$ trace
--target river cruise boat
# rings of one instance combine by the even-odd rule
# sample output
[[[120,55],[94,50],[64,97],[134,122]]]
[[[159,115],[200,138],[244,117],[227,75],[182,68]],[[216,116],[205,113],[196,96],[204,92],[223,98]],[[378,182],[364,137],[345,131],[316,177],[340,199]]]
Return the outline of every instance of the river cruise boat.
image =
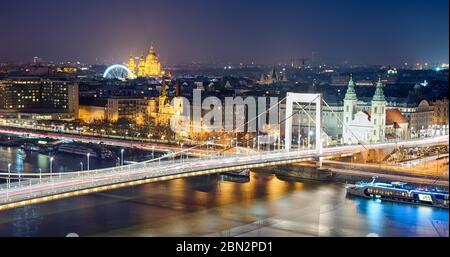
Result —
[[[441,190],[435,187],[431,187],[407,184],[402,182],[380,183],[375,183],[375,179],[371,182],[359,182],[355,184],[346,186],[347,194],[368,198],[404,203],[413,204],[424,205],[443,208],[449,208],[449,192]]]
[[[98,157],[98,156],[97,152],[92,149],[91,148],[79,145],[71,144],[63,144],[58,147],[58,151],[64,153],[72,154],[77,155],[81,155],[85,156],[89,153],[91,157]]]
[[[28,151],[35,151],[41,153],[50,153],[56,150],[57,148],[61,143],[61,141],[57,140],[32,140],[34,141],[27,142],[21,145],[21,149]]]
[[[67,153],[77,155],[81,155],[85,156],[89,153],[91,157],[103,159],[111,159],[115,157],[114,153],[106,148],[104,147],[98,147],[94,145],[91,147],[79,144],[70,144],[66,143],[59,146],[58,149],[59,152]]]

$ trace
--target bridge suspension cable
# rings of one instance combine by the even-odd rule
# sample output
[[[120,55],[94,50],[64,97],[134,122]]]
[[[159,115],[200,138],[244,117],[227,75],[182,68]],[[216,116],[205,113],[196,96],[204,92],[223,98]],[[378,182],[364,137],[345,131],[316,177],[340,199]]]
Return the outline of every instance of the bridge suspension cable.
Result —
[[[148,164],[158,162],[165,159],[169,158],[173,158],[179,155],[199,148],[206,145],[209,146],[210,144],[220,140],[221,139],[213,139],[201,144],[197,145],[174,152],[146,161],[139,163],[142,164]],[[88,174],[94,171],[72,171],[74,172],[55,173],[57,172],[49,173],[20,173],[12,172],[8,174],[4,173],[1,173],[2,176],[17,177],[23,177],[24,180],[27,177],[35,178],[35,177],[39,176],[40,178],[45,177],[59,176],[62,174]],[[288,97],[284,97],[275,104],[271,105],[270,108],[266,109],[265,111],[260,113],[255,117],[247,121],[235,128],[237,130],[247,125],[251,122],[257,120],[259,126],[259,118],[263,115],[265,115],[274,108],[277,107],[280,109],[280,104]],[[297,101],[296,103],[308,117],[311,121],[315,122],[309,114],[304,108],[306,108],[312,104],[317,97],[302,107]],[[295,114],[293,114],[289,117],[287,117],[282,120],[278,119],[278,125],[280,130],[280,125]],[[236,147],[231,144],[231,146],[220,151],[219,150],[219,155],[228,150]],[[334,113],[334,112],[325,100],[322,99],[326,106]],[[363,147],[367,149],[356,136],[352,133],[358,141]],[[337,115],[335,115],[339,121],[344,125]],[[129,167],[135,166],[134,164],[130,164]],[[258,137],[258,146],[259,144],[259,135]],[[278,141],[279,145],[281,143],[279,139]],[[251,140],[247,140],[243,142],[247,142]],[[281,134],[281,131],[278,132]]]
[[[254,121],[257,120],[258,128],[257,127],[258,136],[259,137],[259,119],[262,115],[265,115],[270,111],[277,106],[278,106],[278,108],[282,101],[283,101],[288,97],[285,97],[279,101],[268,109],[263,112],[262,112],[255,117],[242,124],[234,130],[240,129],[243,126],[248,125],[249,123]],[[228,150],[234,148],[231,143],[230,147],[226,148],[221,151],[219,151],[219,154]],[[247,142],[251,140],[247,140],[243,142]],[[279,123],[280,125],[280,120]],[[237,141],[237,136],[236,139]],[[258,139],[259,142],[259,139],[258,137]]]

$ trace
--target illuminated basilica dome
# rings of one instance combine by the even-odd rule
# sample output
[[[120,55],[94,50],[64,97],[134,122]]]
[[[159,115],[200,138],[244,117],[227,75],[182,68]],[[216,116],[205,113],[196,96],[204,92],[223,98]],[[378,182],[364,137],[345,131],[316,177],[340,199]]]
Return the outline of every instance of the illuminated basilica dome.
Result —
[[[164,71],[163,71],[157,55],[154,48],[153,43],[152,43],[148,54],[145,59],[143,54],[138,58],[131,55],[129,60],[128,67],[137,77],[160,77],[164,75]],[[139,59],[136,66],[135,59]]]

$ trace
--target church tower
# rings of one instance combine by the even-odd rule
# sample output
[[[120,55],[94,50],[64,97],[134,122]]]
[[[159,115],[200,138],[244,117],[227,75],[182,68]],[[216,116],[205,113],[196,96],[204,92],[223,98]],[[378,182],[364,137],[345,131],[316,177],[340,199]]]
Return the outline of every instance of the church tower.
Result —
[[[179,119],[179,116],[181,116],[183,112],[183,97],[181,97],[181,86],[179,80],[176,80],[175,91],[175,96],[173,100],[173,112]]]
[[[162,81],[161,88],[161,92],[159,98],[159,107],[161,111],[163,107],[164,108],[167,102],[167,94],[166,83],[164,79]]]
[[[161,94],[160,92],[161,97],[167,97],[167,88],[165,80],[163,78],[161,88]]]
[[[166,83],[164,79],[162,81],[161,87],[161,91],[158,101],[159,99],[158,106],[158,112],[157,121],[156,119],[157,124],[167,125],[173,113],[173,111],[168,98],[167,95]]]
[[[136,65],[134,56],[131,53],[128,64],[128,69],[134,74],[136,74]]]
[[[273,68],[270,75],[271,83],[275,83],[279,81],[279,79],[277,74],[275,70],[275,67],[273,67]]]
[[[343,142],[344,144],[348,144],[354,141],[355,140],[352,140],[353,135],[349,129],[348,125],[354,118],[354,116],[357,111],[357,100],[358,102],[357,96],[355,90],[355,85],[352,78],[352,75],[350,75],[350,79],[348,83],[348,86],[347,91],[345,95],[344,101],[343,122],[343,132],[342,136]]]
[[[372,142],[382,142],[385,140],[386,108],[387,103],[384,95],[382,87],[381,78],[377,81],[375,93],[372,100],[371,109],[371,123],[373,126],[374,130],[372,138]]]
[[[145,77],[145,61],[144,56],[142,53],[139,59],[138,66],[138,77]]]

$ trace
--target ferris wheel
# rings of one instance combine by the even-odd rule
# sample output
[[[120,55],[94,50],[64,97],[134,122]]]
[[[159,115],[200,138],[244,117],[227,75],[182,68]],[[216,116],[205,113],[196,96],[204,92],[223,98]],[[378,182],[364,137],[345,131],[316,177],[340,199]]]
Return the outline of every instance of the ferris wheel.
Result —
[[[103,75],[103,78],[108,79],[117,79],[123,81],[124,81],[128,79],[132,79],[135,77],[133,73],[125,66],[120,64],[116,64],[107,68]]]

